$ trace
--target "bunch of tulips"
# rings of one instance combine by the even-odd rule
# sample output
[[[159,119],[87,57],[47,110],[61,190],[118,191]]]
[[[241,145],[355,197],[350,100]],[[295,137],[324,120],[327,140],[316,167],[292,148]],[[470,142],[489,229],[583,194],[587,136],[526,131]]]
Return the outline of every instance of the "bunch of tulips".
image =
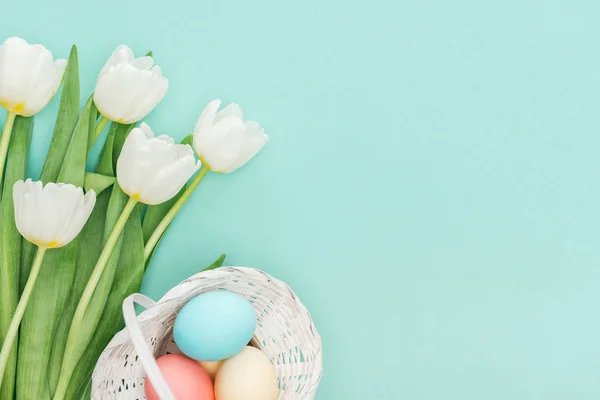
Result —
[[[150,54],[136,58],[128,46],[119,46],[100,71],[94,91],[81,110],[77,48],[73,45],[68,60],[56,59],[43,45],[32,45],[14,36],[0,45],[0,104],[7,112],[0,142],[0,399],[37,400],[89,398],[91,374],[101,352],[122,325],[120,311],[123,298],[139,290],[144,272],[159,241],[179,211],[208,172],[229,173],[241,167],[263,148],[269,138],[256,122],[244,120],[240,107],[233,103],[219,111],[221,101],[213,100],[203,110],[191,134],[178,144],[167,135],[156,136],[146,123],[137,124],[155,108],[167,93],[168,81]],[[38,181],[25,177],[35,115],[53,99],[62,84],[60,103],[50,147]],[[100,137],[105,141],[95,171],[85,171],[90,149]],[[223,256],[207,268],[219,267],[223,261]]]

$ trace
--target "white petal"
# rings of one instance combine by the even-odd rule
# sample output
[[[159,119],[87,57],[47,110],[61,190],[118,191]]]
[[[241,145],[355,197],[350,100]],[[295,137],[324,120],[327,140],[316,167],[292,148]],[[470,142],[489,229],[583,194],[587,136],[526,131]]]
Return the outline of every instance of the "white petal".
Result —
[[[241,121],[243,121],[243,113],[239,105],[234,103],[227,105],[222,111],[218,112],[214,122],[215,123],[219,121],[224,118],[229,117],[231,116],[236,117]]]
[[[48,244],[58,239],[61,231],[69,223],[62,218],[67,211],[64,204],[65,200],[71,197],[71,193],[68,193],[72,188],[67,186],[62,187],[54,183],[49,183],[44,186],[38,203],[39,217],[37,232],[36,235],[43,243]]]
[[[150,70],[156,78],[162,78],[163,76],[162,69],[157,65],[155,66],[153,66]]]
[[[29,183],[19,180],[14,184],[13,189],[13,201],[14,205],[15,221],[17,228],[21,234],[21,235],[25,236],[24,232],[26,231],[26,222],[23,218],[27,215],[24,212],[26,198],[29,192]]]
[[[148,124],[144,122],[143,122],[140,124],[140,128],[141,130],[144,134],[147,139],[153,138],[155,136],[152,130]]]
[[[201,114],[198,120],[194,129],[194,147],[197,153],[200,154],[197,146],[201,146],[204,137],[209,134],[216,117],[217,111],[222,101],[215,99],[210,102],[204,109]]]
[[[61,233],[60,242],[61,245],[68,244],[81,232],[93,210],[96,200],[96,196],[95,191],[91,190],[84,195],[79,195],[80,202],[78,202],[77,208],[72,211],[72,216],[70,220],[70,223],[67,229]]]
[[[7,38],[3,43],[3,45],[10,45],[12,46],[24,48],[29,45],[27,41],[19,37],[15,36],[13,37]]]
[[[26,108],[21,115],[28,116],[34,115],[40,111],[50,102],[57,92],[60,86],[68,60],[61,59],[57,59],[52,66],[49,62],[44,71],[43,71],[35,78],[38,83],[34,91],[34,95],[30,99],[25,101]]]
[[[168,140],[163,137],[156,138],[149,140],[146,144],[145,154],[141,155],[140,159],[145,161],[144,165],[146,172],[150,176],[155,176],[158,171],[177,161],[178,159],[178,153],[177,148],[182,145],[176,145],[172,139]]]
[[[152,180],[146,188],[142,198],[145,203],[150,205],[162,203],[171,199],[180,191],[195,172],[200,168],[201,164],[194,159],[193,152],[190,155],[165,166],[160,170],[157,171]]]
[[[128,63],[134,59],[134,55],[132,50],[128,46],[121,45],[114,51],[105,64],[102,69],[99,75],[99,80],[103,76],[108,72],[110,68],[123,63]]]
[[[165,78],[157,78],[154,76],[146,76],[146,82],[142,85],[146,86],[142,90],[144,91],[144,95],[133,107],[130,119],[132,121],[137,121],[147,116],[158,104],[165,96],[168,88],[168,80]],[[143,88],[141,84],[139,88]]]
[[[200,147],[200,154],[212,170],[220,172],[231,169],[237,158],[241,150],[242,145],[246,128],[245,124],[236,117],[231,116],[223,119],[214,125],[210,137],[206,137],[206,144],[204,148]]]
[[[30,45],[22,39],[17,37],[13,37],[6,40],[0,47],[0,100],[4,102],[10,101],[15,105],[23,99],[23,87],[27,85],[27,78],[31,64],[30,59]]]
[[[253,121],[246,121],[246,131],[241,149],[235,162],[227,169],[221,172],[229,173],[234,171],[244,165],[262,149],[267,143],[269,138],[260,127],[259,124]]]
[[[167,135],[161,135],[155,138],[169,144],[173,144],[175,143],[174,139],[170,137]]]
[[[144,177],[144,171],[139,167],[141,154],[142,155],[147,147],[146,142],[151,139],[147,135],[153,136],[152,132],[147,124],[142,124],[142,128],[135,128],[130,132],[125,141],[121,152],[117,161],[117,181],[124,192],[132,196],[141,191],[141,183]]]
[[[37,217],[37,207],[36,198],[35,198],[30,194],[21,199],[19,206],[17,206],[17,202],[15,200],[15,220],[17,228],[23,237],[32,242],[35,242],[36,225]]]
[[[20,220],[18,227],[19,232],[28,240],[35,243],[40,242],[41,244],[45,240],[40,233],[38,226],[41,214],[40,205],[42,202],[42,198],[43,186],[41,182],[33,182],[29,178],[25,183],[25,193],[20,202],[20,205],[18,205],[17,193],[13,193],[15,204],[15,213],[20,215],[14,219]]]
[[[83,206],[83,189],[70,184],[56,183],[56,189],[53,198],[46,200],[50,202],[57,204],[57,213],[63,225],[61,231],[62,231],[69,226],[69,222],[72,218],[74,211]]]
[[[140,70],[149,70],[153,67],[154,63],[154,61],[152,57],[148,56],[143,56],[145,57],[140,57],[135,59],[130,62],[131,65]]]
[[[55,86],[54,95],[57,91],[57,89],[62,81],[64,74],[65,71],[68,63],[66,59],[57,59],[54,64],[55,64]]]

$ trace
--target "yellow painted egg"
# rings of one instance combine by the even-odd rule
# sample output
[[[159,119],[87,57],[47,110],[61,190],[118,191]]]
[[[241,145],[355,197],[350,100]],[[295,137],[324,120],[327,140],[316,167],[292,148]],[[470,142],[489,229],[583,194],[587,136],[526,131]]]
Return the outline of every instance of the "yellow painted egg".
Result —
[[[277,373],[267,356],[257,348],[247,346],[238,354],[225,360],[219,369],[216,376],[215,383],[215,396],[216,400],[277,400],[279,393]]]
[[[211,378],[212,379],[214,380],[216,376],[217,372],[221,366],[223,364],[224,360],[221,360],[217,361],[198,361]]]

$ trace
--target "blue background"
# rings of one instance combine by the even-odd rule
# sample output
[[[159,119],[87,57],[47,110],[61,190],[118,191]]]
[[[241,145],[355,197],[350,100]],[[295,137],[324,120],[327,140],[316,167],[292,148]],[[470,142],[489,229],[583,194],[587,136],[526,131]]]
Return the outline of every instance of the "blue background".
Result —
[[[310,309],[324,341],[325,376],[317,399],[501,399],[597,399],[600,394],[600,247],[600,188],[598,176],[600,169],[600,3],[593,1],[370,0],[366,2],[334,0],[124,1],[6,1],[0,13],[0,39],[16,34],[49,47],[57,56],[66,57],[72,42],[79,44],[84,97],[93,91],[96,74],[116,45],[127,43],[140,55],[151,49],[170,81],[169,95],[147,120],[155,131],[180,138],[191,131],[203,106],[213,97],[240,103],[248,117],[260,121],[272,138],[263,153],[236,174],[207,177],[163,241],[145,280],[144,291],[155,298],[226,251],[229,264],[261,268],[290,284]],[[38,175],[49,140],[57,102],[37,117],[30,174]]]

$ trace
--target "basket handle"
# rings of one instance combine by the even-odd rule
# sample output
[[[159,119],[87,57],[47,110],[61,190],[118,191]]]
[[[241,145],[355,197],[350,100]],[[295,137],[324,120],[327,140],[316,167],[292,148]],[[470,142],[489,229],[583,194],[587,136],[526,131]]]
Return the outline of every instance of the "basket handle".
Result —
[[[124,300],[122,305],[123,315],[126,327],[129,331],[130,337],[134,347],[138,354],[138,360],[141,364],[151,382],[153,387],[161,400],[176,400],[164,378],[144,337],[141,329],[138,323],[137,316],[135,309],[135,304],[138,304],[146,308],[150,308],[156,304],[152,299],[140,294],[132,294]]]

